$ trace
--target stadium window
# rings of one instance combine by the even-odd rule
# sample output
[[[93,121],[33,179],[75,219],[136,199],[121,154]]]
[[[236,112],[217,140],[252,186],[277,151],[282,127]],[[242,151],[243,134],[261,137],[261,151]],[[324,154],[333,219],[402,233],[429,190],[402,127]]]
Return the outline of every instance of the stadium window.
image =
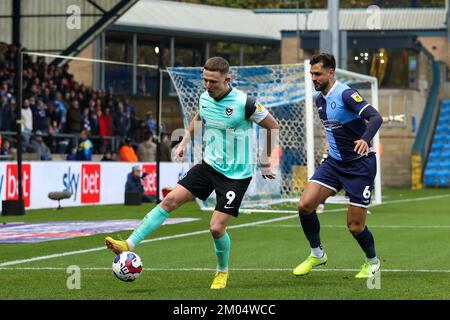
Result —
[[[177,42],[175,46],[175,67],[194,67],[203,65],[201,47],[200,45],[192,46],[180,44]]]
[[[235,43],[215,42],[211,43],[210,56],[220,56],[228,60],[231,66],[236,66],[240,65],[240,44]]]
[[[348,52],[348,70],[373,76],[378,77],[380,87],[389,88],[402,88],[417,89],[417,52],[409,49],[385,48],[377,49],[350,49]]]
[[[280,63],[281,50],[279,45],[244,44],[243,45],[244,54],[243,57],[243,65],[261,65],[276,64]],[[241,52],[241,44],[236,43],[214,42],[216,43],[211,43],[210,56],[221,56],[228,60],[232,66],[237,66],[241,64],[240,58]]]
[[[275,46],[267,45],[253,45],[245,44],[244,47],[244,65],[264,65],[277,64],[281,63],[280,59],[281,55],[281,50],[279,45],[273,45]]]
[[[105,59],[107,60],[125,62],[132,62],[132,44],[130,39],[123,37],[110,37],[107,33],[105,43]]]
[[[130,83],[132,83],[132,67],[108,64],[105,64],[105,87],[113,92],[117,94],[130,94]],[[124,36],[120,36],[107,34],[105,42],[105,60],[125,62],[129,63],[132,62],[132,43],[131,38]]]
[[[157,65],[158,63],[158,55],[155,51],[156,46],[159,49],[158,43],[145,43],[138,41],[137,52],[137,63],[142,64]]]

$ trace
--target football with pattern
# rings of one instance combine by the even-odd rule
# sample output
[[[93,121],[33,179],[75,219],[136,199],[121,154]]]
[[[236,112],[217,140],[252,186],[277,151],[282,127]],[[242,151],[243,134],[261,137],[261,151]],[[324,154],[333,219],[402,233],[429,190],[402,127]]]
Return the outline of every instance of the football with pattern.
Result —
[[[112,264],[113,274],[119,279],[123,281],[129,282],[133,281],[139,277],[142,272],[143,268],[142,260],[135,252],[125,251],[120,254],[116,256]]]

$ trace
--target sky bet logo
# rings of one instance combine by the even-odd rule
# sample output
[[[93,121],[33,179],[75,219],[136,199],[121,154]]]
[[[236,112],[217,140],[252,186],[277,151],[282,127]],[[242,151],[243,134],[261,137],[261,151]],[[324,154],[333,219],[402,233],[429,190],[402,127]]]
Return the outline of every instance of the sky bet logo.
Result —
[[[79,173],[71,173],[71,167],[68,168],[68,172],[63,175],[63,183],[65,190],[70,191],[73,195],[73,201],[76,201],[80,184],[81,182],[81,203],[96,203],[100,202],[100,188],[101,168],[99,164],[83,164],[81,167],[81,180]]]
[[[100,202],[100,188],[101,168],[100,164],[82,164],[81,183],[81,203],[96,203]]]
[[[69,165],[68,172],[63,175],[63,182],[64,190],[69,191],[72,193],[73,197],[73,201],[75,202],[77,198],[78,186],[79,186],[80,174],[78,173],[71,173],[71,168]]]
[[[8,164],[6,167],[6,200],[18,200],[18,178],[17,165],[13,164]],[[30,192],[31,172],[31,168],[30,164],[22,164],[22,174],[23,196],[25,207],[27,207],[30,205]]]

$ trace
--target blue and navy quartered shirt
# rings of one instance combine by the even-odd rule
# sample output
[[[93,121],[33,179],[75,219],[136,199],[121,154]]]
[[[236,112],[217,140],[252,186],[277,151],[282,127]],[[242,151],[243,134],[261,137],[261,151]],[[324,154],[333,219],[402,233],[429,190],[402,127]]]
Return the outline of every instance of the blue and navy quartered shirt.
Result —
[[[320,118],[326,130],[326,135],[329,147],[328,155],[337,160],[344,161],[350,161],[362,157],[353,150],[355,146],[354,141],[361,139],[367,128],[366,122],[361,115],[364,110],[368,107],[372,108],[369,103],[362,98],[356,90],[351,88],[345,84],[336,81],[331,89],[325,97],[321,92],[316,99],[316,105],[318,109]],[[365,141],[368,143],[370,148],[370,141]]]

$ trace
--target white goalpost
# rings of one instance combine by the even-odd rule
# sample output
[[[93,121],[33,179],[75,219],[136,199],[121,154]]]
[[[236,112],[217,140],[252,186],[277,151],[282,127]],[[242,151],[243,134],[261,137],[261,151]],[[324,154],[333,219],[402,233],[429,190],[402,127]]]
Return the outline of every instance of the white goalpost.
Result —
[[[241,206],[241,212],[277,212],[273,209],[285,208],[282,204],[297,203],[308,180],[319,166],[327,144],[324,129],[314,106],[314,96],[318,93],[313,90],[309,61],[303,63],[295,64],[230,67],[232,85],[258,100],[280,123],[279,143],[280,147],[279,169],[275,180],[263,180],[259,172],[259,168],[255,169],[252,181],[248,189]],[[198,110],[198,98],[204,90],[202,83],[202,67],[194,67],[190,68],[167,68],[179,98],[185,129],[188,125]],[[378,109],[378,99],[377,78],[344,70],[336,69],[336,79],[358,89],[373,107]],[[377,175],[374,186],[374,193],[372,197],[372,204],[381,204],[380,166],[379,157],[377,152]],[[254,131],[255,143],[254,150],[255,154],[262,150],[265,139],[256,125]],[[215,193],[206,201],[197,200],[201,208],[205,210],[213,210],[215,203]],[[328,199],[326,203],[348,203],[348,199],[340,192],[339,195]],[[373,140],[374,150],[378,150],[379,142],[378,133]],[[271,210],[262,209],[271,205]]]

